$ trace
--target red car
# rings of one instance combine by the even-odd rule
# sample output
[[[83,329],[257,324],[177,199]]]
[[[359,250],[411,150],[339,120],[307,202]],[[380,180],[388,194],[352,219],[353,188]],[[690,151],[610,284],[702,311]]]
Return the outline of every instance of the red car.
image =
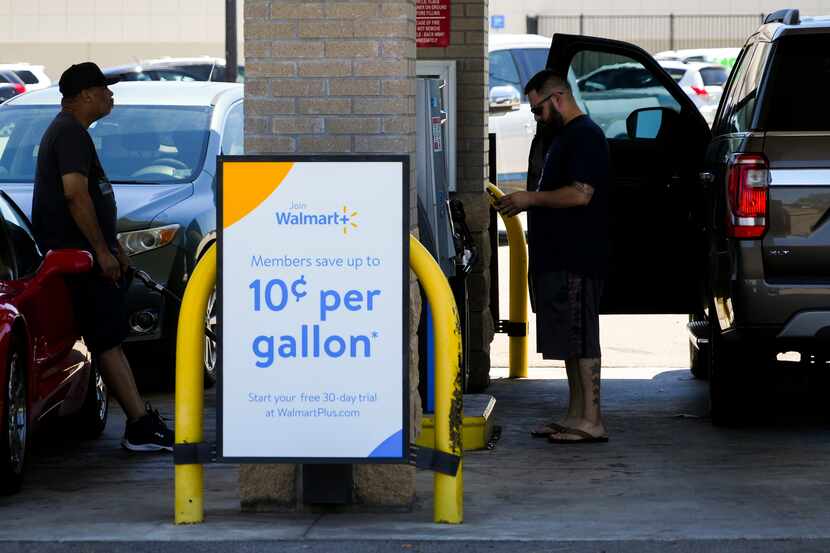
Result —
[[[90,271],[93,262],[90,253],[79,250],[55,250],[42,255],[36,244],[27,219],[5,193],[0,192],[0,391],[0,494],[16,493],[21,486],[31,435],[45,418],[55,415],[73,417],[71,428],[84,437],[97,437],[107,424],[108,394],[91,355],[79,334],[65,275]]]

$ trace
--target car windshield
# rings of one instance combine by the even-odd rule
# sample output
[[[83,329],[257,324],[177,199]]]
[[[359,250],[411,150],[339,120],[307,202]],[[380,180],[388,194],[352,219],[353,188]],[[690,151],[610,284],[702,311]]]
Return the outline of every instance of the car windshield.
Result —
[[[686,69],[680,68],[664,68],[668,74],[672,77],[675,82],[681,81],[686,73]]]
[[[20,79],[26,84],[36,84],[39,82],[36,76],[32,72],[25,70],[15,70],[15,72]]]
[[[94,123],[89,130],[100,160],[109,179],[114,183],[170,183],[191,181],[199,174],[204,160],[209,134],[210,107],[152,106],[116,106],[110,115]],[[58,112],[57,106],[9,106],[0,110],[0,182],[33,182],[39,145],[44,132]]]
[[[699,70],[705,86],[723,86],[728,78],[728,72],[726,68],[720,67],[713,67],[709,68],[703,68]]]
[[[523,92],[528,80],[538,72],[544,69],[547,62],[548,52],[548,48],[525,48],[514,50],[514,54],[522,73],[521,88],[520,92]]]

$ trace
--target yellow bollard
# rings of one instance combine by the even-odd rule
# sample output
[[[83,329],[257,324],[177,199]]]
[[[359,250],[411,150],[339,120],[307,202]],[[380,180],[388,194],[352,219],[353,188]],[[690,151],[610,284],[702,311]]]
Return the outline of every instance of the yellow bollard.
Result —
[[[528,304],[528,266],[527,247],[521,223],[517,217],[502,217],[506,228],[508,238],[510,271],[509,276],[509,322],[522,324],[525,330],[524,336],[509,336],[509,378],[526,378],[528,367]],[[505,194],[493,184],[488,184],[487,189],[492,204]]]
[[[175,435],[177,444],[203,442],[203,407],[204,385],[203,379],[204,339],[204,320],[208,299],[216,283],[217,266],[216,245],[212,244],[198,263],[187,285],[180,312],[177,338],[175,388]],[[200,523],[204,521],[204,508],[203,497],[204,487],[203,466],[199,464],[175,465],[175,524]]]
[[[431,306],[436,337],[435,443],[438,450],[458,456],[462,456],[462,396],[460,380],[461,340],[458,312],[450,287],[440,268],[428,252],[414,237],[410,237],[410,264],[423,286]],[[216,282],[216,248],[212,244],[198,264],[188,284],[181,307],[177,339],[176,369],[175,418],[176,443],[199,443],[203,441],[203,379],[204,317],[208,298]],[[199,464],[175,465],[175,524],[200,523],[204,520],[203,492],[204,488],[203,466]],[[434,521],[455,524],[463,522],[463,482],[461,462],[455,477],[436,472],[434,479]]]
[[[462,399],[460,366],[462,352],[459,317],[454,297],[446,278],[435,260],[416,238],[410,236],[410,266],[417,276],[425,292],[431,308],[435,337],[435,446],[437,450],[458,456],[462,456]],[[456,524],[463,522],[463,488],[462,466],[460,462],[456,477],[436,472],[434,478],[434,522]]]

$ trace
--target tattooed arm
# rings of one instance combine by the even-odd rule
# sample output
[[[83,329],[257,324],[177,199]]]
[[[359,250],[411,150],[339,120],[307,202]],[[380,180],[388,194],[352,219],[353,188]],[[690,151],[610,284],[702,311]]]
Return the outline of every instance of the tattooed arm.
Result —
[[[515,215],[531,207],[560,208],[565,208],[585,206],[589,204],[594,193],[594,188],[590,185],[579,181],[572,184],[552,191],[527,192],[523,191],[517,192],[504,196],[497,202],[496,207],[501,214],[508,216]]]

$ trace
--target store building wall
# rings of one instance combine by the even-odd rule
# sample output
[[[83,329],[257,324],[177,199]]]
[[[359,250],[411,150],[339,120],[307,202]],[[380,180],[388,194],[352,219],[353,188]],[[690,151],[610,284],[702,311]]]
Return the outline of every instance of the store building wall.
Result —
[[[2,0],[0,6],[0,63],[26,62],[45,66],[46,73],[55,81],[65,68],[78,61],[91,60],[103,67],[131,63],[141,59],[159,57],[211,56],[225,57],[225,0]],[[243,60],[242,23],[243,0],[238,0],[237,17],[240,54],[238,59]]]

